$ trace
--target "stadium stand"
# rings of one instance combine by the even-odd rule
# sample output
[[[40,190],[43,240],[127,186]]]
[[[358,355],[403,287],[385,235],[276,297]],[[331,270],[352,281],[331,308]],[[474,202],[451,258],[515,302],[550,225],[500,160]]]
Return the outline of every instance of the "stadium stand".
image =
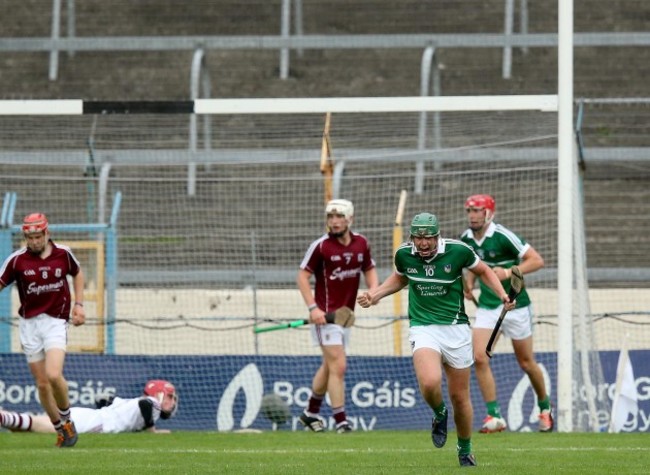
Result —
[[[206,50],[206,60],[212,83],[212,97],[226,98],[267,97],[401,96],[419,94],[421,49],[411,48],[340,49],[292,51],[290,77],[283,81],[278,74],[279,51],[268,49]],[[192,50],[157,50],[153,51],[80,51],[71,56],[61,51],[58,78],[54,81],[47,79],[48,53],[40,51],[0,51],[0,99],[78,98],[100,100],[127,100],[188,99]],[[62,34],[64,38],[68,5],[75,5],[75,35],[80,38],[124,36],[152,36],[279,35],[281,1],[244,0],[191,2],[187,5],[169,1],[63,2]],[[304,34],[342,35],[420,33],[498,33],[503,31],[504,1],[389,1],[303,0]],[[612,241],[648,249],[648,222],[639,218],[635,204],[648,202],[648,166],[634,161],[613,166],[605,159],[591,164],[586,153],[587,169],[585,177],[586,217],[590,266],[599,267],[625,266],[650,267],[650,256],[641,252],[628,263],[609,251]],[[501,50],[497,48],[441,48],[436,52],[441,68],[442,95],[509,94],[553,94],[557,89],[557,59],[555,47],[539,47],[513,50],[512,78],[504,79],[501,73]],[[636,46],[576,47],[575,52],[575,98],[650,97],[648,78],[650,48]],[[638,114],[647,117],[647,107],[628,115],[629,106],[593,106],[583,129],[586,147],[648,147],[648,121],[639,121]],[[648,19],[648,6],[641,0],[609,1],[604,9],[601,1],[587,0],[575,4],[575,32],[644,32]],[[43,1],[7,0],[3,11],[3,38],[48,38],[51,33],[52,4]],[[528,2],[529,33],[557,32],[557,1],[551,0]],[[632,237],[619,223],[638,223],[638,232]],[[132,215],[126,210],[125,219]]]

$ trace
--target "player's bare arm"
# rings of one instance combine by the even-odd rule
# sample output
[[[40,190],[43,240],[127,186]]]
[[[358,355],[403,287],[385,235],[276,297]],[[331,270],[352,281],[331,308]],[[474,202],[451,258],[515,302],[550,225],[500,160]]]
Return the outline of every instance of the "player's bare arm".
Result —
[[[522,274],[530,274],[544,267],[545,264],[543,259],[539,253],[531,246],[522,257],[521,262],[517,265]],[[494,267],[493,270],[497,276],[501,281],[509,279],[511,276],[511,268]]]
[[[481,261],[480,263],[470,270],[473,274],[482,279],[482,280],[501,300],[504,304],[507,310],[512,310],[515,306],[515,302],[509,302],[509,298],[507,293],[503,287],[499,278],[493,270],[488,265]]]
[[[372,268],[364,272],[364,276],[367,288],[370,290],[370,289],[374,289],[378,287],[379,285],[379,280],[377,272],[375,267]]]
[[[474,301],[475,299],[473,294],[473,290],[475,286],[476,276],[474,273],[468,271],[464,271],[463,276],[463,289],[464,297],[469,300]]]
[[[390,295],[402,289],[408,284],[408,280],[406,276],[401,276],[394,271],[382,284],[375,288],[366,291],[359,295],[357,301],[363,308],[367,308],[378,303],[385,296]]]
[[[76,327],[85,323],[85,310],[83,305],[84,299],[84,287],[85,281],[82,269],[79,269],[79,271],[73,278],[74,296],[75,300],[73,305],[71,323]]]
[[[317,307],[315,301],[312,291],[310,281],[312,273],[304,269],[300,269],[296,280],[298,288],[309,311],[309,322],[319,325],[323,325],[326,324],[325,312]]]
[[[525,253],[522,257],[522,261],[517,265],[522,274],[529,274],[534,272],[544,267],[545,264],[543,259],[539,253],[531,246]]]

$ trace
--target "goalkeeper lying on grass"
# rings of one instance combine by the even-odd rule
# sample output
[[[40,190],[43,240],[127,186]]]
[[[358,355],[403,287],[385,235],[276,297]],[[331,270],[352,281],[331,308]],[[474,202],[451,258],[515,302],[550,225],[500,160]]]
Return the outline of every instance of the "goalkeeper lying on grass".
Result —
[[[169,430],[156,429],[155,424],[160,418],[167,419],[175,415],[178,403],[178,397],[175,387],[170,382],[162,380],[150,380],[145,385],[143,395],[137,398],[125,399],[114,397],[96,399],[97,409],[77,407],[71,408],[71,417],[79,433],[112,433],[144,431],[162,433],[169,433]],[[33,416],[27,413],[20,413],[8,411],[0,411],[0,425],[12,431],[23,431],[45,433],[52,433],[56,431],[47,415],[41,415]]]

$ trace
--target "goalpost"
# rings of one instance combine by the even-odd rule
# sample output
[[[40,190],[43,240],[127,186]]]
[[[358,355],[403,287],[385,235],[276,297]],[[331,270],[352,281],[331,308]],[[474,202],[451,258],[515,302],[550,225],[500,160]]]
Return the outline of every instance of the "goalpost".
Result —
[[[145,104],[134,114],[81,114],[102,109],[89,102],[61,108],[50,103],[0,102],[6,152],[0,153],[1,185],[19,191],[28,206],[48,211],[53,222],[83,222],[90,189],[123,193],[114,340],[115,355],[166,355],[168,378],[192,377],[216,388],[238,373],[244,387],[256,377],[271,378],[273,390],[290,396],[295,410],[303,404],[312,362],[319,352],[311,347],[304,328],[253,335],[253,323],[288,321],[304,317],[304,306],[295,287],[295,271],[307,244],[323,230],[323,198],[329,190],[356,203],[355,229],[369,237],[382,279],[392,270],[392,253],[403,227],[417,211],[432,211],[440,216],[443,236],[456,237],[466,226],[463,204],[468,195],[483,192],[496,196],[497,219],[531,242],[544,257],[548,267],[527,279],[536,311],[535,348],[547,374],[552,397],[561,408],[567,403],[551,382],[560,380],[563,367],[556,358],[565,350],[580,369],[580,354],[563,347],[558,279],[565,267],[575,265],[559,256],[561,172],[558,156],[557,96],[484,96],[480,97],[199,100],[169,114],[147,113]],[[397,309],[390,301],[370,310],[358,309],[350,353],[350,413],[364,419],[368,405],[383,408],[376,427],[410,428],[425,416],[410,369],[410,352],[406,340],[406,295]],[[515,362],[507,341],[497,344],[493,368],[503,392],[512,431],[534,428],[535,414],[532,391]],[[200,152],[188,149],[187,110],[212,115],[211,147]],[[418,147],[421,110],[440,113],[441,142],[436,145],[430,136],[424,150]],[[323,178],[323,116],[333,110],[327,144],[336,150],[336,168]],[[184,387],[192,403],[183,417],[193,418],[197,407],[208,406],[211,392],[187,381]],[[568,430],[593,430],[592,415],[601,405],[568,399],[574,412],[589,421],[586,427],[569,420]],[[219,365],[194,373],[181,363],[186,356],[220,355]],[[278,363],[296,357],[292,378],[268,375],[267,361]],[[93,130],[93,159],[100,171],[95,178],[82,175],[88,160],[85,137]],[[188,197],[185,184],[188,161],[199,164],[195,194]],[[73,110],[80,114],[9,116],[23,105],[31,113]],[[579,391],[584,379],[597,386],[602,379],[596,367],[594,375],[573,375]],[[570,322],[577,304],[571,283]],[[126,108],[130,105],[102,103],[102,107]],[[423,183],[423,193],[415,192],[415,182]],[[32,193],[34,181],[44,193]],[[598,339],[582,355],[597,349]],[[469,314],[473,316],[472,303],[466,302]],[[115,364],[116,372],[130,371]],[[483,402],[475,398],[477,413]],[[387,410],[397,404],[397,414]],[[90,178],[97,186],[85,186]]]
[[[81,264],[85,278],[84,307],[88,318],[96,322],[96,325],[85,327],[81,332],[75,332],[68,344],[69,351],[78,352],[97,353],[101,354],[106,352],[106,342],[105,281],[105,245],[103,241],[97,240],[86,240],[82,241],[60,241],[62,245],[69,246]]]

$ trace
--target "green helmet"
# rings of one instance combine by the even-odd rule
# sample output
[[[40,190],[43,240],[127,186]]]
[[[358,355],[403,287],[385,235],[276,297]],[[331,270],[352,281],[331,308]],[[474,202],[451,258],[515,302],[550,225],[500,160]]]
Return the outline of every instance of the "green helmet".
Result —
[[[437,217],[430,213],[420,213],[415,215],[411,223],[410,230],[410,235],[417,237],[433,237],[439,235],[439,226]]]

